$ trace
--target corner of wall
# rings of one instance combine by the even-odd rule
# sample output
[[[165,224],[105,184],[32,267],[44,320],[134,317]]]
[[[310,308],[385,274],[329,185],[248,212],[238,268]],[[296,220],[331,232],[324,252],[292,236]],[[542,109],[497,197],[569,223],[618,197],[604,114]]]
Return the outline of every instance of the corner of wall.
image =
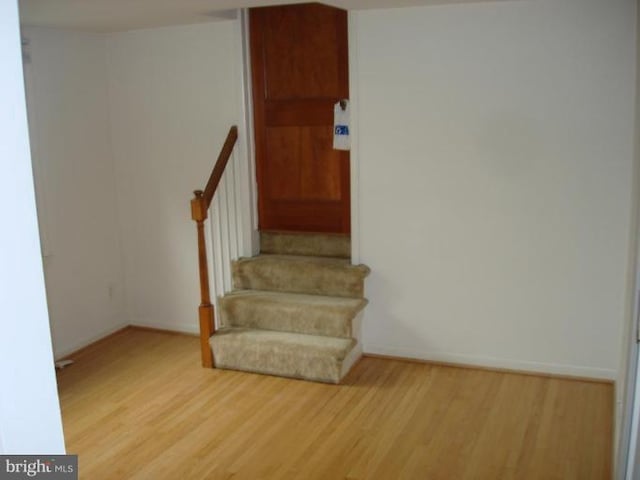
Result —
[[[122,214],[123,205],[121,205],[119,191],[119,178],[117,164],[113,125],[114,125],[113,97],[112,66],[110,47],[111,40],[115,34],[111,33],[104,35],[104,45],[106,80],[106,92],[108,108],[108,126],[107,139],[110,155],[113,179],[114,179],[114,197],[116,218],[118,245],[120,264],[120,275],[122,302],[122,313],[123,321],[127,324],[131,323],[132,319],[132,311],[129,304],[129,296],[127,285],[126,264],[124,250],[124,239],[125,231],[123,223]]]

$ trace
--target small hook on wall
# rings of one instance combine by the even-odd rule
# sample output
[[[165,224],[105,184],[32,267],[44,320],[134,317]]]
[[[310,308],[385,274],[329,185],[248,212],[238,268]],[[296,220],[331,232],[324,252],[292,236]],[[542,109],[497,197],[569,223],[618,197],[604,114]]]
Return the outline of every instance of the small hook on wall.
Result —
[[[341,99],[339,102],[340,106],[343,111],[345,111],[347,106],[348,101],[345,99]]]

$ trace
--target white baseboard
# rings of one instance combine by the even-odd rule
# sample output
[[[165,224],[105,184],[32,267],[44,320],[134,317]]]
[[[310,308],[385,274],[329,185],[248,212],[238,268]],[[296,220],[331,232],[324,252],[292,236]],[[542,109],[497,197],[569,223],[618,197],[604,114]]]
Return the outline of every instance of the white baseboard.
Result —
[[[83,339],[72,344],[61,350],[56,350],[54,347],[54,359],[57,361],[67,356],[72,353],[77,351],[110,335],[128,326],[129,322],[123,322],[118,324],[89,337],[83,338]]]
[[[616,370],[561,364],[555,364],[508,359],[486,356],[480,356],[440,352],[431,352],[405,348],[391,347],[372,344],[364,344],[364,354],[380,355],[410,359],[420,361],[489,368],[544,374],[613,381],[617,378]],[[198,325],[189,325],[182,323],[166,323],[137,320],[131,323],[124,322],[77,342],[62,350],[54,352],[54,358],[58,360],[103,338],[127,326],[135,326],[198,335],[199,331]]]
[[[617,374],[616,370],[560,364],[533,362],[484,356],[437,352],[421,351],[412,349],[392,347],[370,344],[364,344],[364,355],[369,354],[396,357],[436,363],[440,362],[454,365],[479,367],[500,369],[541,374],[546,374],[612,381],[616,380]]]
[[[138,319],[130,323],[131,326],[171,331],[190,334],[199,335],[199,326],[194,324],[195,325],[190,325],[182,323],[167,323],[146,321],[142,319]]]

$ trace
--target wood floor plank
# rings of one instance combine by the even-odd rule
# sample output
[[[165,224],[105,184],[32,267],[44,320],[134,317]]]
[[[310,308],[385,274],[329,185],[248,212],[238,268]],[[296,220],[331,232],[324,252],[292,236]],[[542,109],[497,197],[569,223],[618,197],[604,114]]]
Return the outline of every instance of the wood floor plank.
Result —
[[[76,363],[57,374],[68,453],[79,453],[80,478],[89,480],[206,479],[220,480],[259,479],[384,479],[448,480],[455,479],[540,479],[585,480],[610,478],[613,401],[613,385],[600,383],[414,363],[366,357],[353,369],[342,385],[327,385],[240,372],[200,368],[198,338],[129,329],[77,354]]]

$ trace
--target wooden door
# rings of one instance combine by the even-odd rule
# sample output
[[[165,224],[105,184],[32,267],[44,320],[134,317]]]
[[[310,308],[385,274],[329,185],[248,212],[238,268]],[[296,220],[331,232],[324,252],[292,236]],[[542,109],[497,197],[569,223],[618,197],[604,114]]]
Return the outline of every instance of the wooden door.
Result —
[[[333,106],[339,99],[348,98],[348,67],[347,16],[346,11],[319,4],[318,3],[250,9],[250,32],[258,192],[259,222],[261,230],[324,232],[348,234],[350,230],[350,191],[349,152],[333,150]]]

